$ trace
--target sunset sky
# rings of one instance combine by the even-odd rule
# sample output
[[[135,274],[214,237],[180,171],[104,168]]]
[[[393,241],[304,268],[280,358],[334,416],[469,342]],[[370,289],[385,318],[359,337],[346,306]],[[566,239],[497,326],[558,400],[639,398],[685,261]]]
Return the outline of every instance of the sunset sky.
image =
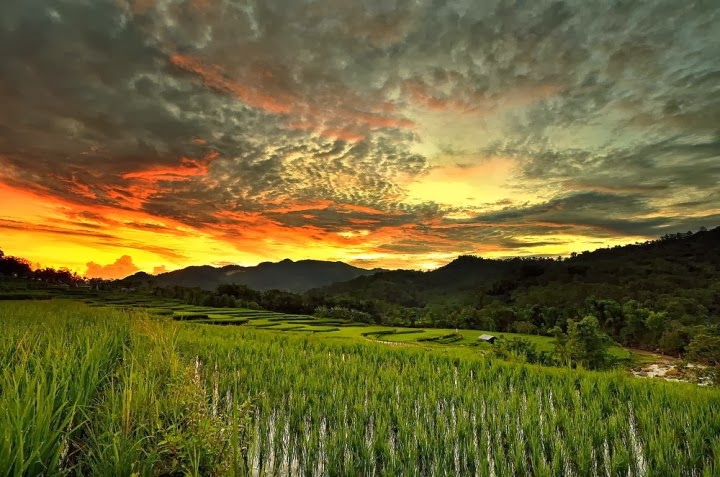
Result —
[[[0,246],[7,254],[25,257],[42,266],[65,266],[88,276],[121,277],[142,269],[150,273],[201,264],[253,264],[287,258],[337,260],[365,267],[430,269],[465,253],[484,256],[555,255],[650,239],[664,234],[720,225],[720,9],[719,1],[359,0],[1,0],[0,17]]]

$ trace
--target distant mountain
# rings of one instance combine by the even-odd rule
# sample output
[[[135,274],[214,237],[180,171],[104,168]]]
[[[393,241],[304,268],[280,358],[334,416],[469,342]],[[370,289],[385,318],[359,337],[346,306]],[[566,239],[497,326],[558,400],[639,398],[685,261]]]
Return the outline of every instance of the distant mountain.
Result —
[[[153,276],[141,271],[122,280],[127,283],[138,282],[146,285],[150,280],[154,286],[171,286],[196,287],[208,290],[215,290],[219,285],[230,283],[241,284],[260,291],[275,289],[300,293],[310,289],[329,285],[333,283],[346,281],[384,271],[380,269],[369,270],[356,267],[340,262],[309,260],[294,261],[286,259],[276,263],[264,262],[256,266],[247,267],[236,265],[230,265],[222,267],[204,266],[194,266]]]
[[[630,298],[641,300],[656,299],[663,295],[671,296],[697,289],[706,294],[720,279],[720,227],[695,233],[670,234],[654,241],[583,252],[560,261],[550,258],[517,258],[498,260],[469,256],[462,256],[436,270],[424,272],[400,270],[388,271],[332,284],[310,292],[316,296],[349,296],[357,299],[378,300],[399,305],[415,307],[436,303],[479,303],[497,300],[507,303],[537,303],[556,295],[556,291],[567,296],[576,292],[575,301],[580,302],[590,295],[620,300]],[[705,301],[704,306],[712,309],[720,307],[720,299]]]

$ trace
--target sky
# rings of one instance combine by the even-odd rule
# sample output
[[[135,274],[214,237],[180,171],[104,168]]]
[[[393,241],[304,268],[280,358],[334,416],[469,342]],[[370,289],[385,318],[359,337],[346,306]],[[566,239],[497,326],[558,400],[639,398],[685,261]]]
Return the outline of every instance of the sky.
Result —
[[[199,264],[253,264],[284,259],[340,260],[361,267],[429,269],[467,253],[488,257],[555,255],[646,240],[670,233],[720,225],[720,4],[716,1],[385,0],[1,0],[0,19],[0,246],[7,254],[25,257],[42,266],[67,267],[85,275],[116,279],[142,269],[153,274]]]

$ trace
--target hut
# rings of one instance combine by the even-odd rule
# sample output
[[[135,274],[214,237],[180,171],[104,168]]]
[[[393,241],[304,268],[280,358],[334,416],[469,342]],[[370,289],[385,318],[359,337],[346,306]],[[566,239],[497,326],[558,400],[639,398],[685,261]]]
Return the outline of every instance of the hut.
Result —
[[[485,334],[483,334],[478,337],[478,340],[481,340],[489,343],[492,344],[496,341],[497,337],[491,335]]]

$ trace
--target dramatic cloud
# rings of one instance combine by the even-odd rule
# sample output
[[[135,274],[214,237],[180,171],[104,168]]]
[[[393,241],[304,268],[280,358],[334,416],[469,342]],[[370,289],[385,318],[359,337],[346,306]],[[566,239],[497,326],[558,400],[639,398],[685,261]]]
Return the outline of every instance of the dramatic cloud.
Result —
[[[85,273],[86,277],[95,277],[107,279],[112,279],[123,278],[138,271],[139,269],[133,262],[131,256],[125,255],[116,260],[114,263],[106,265],[102,265],[92,262],[87,262],[87,269]]]
[[[0,213],[5,248],[45,263],[82,267],[85,259],[106,260],[131,250],[139,268],[150,271],[160,262],[172,269],[193,263],[242,262],[310,257],[384,266],[429,267],[465,252],[494,256],[568,253],[574,250],[635,241],[667,232],[717,225],[720,214],[720,36],[716,33],[720,8],[712,1],[596,2],[477,0],[93,0],[4,0],[0,5]],[[49,250],[71,250],[64,259]]]

